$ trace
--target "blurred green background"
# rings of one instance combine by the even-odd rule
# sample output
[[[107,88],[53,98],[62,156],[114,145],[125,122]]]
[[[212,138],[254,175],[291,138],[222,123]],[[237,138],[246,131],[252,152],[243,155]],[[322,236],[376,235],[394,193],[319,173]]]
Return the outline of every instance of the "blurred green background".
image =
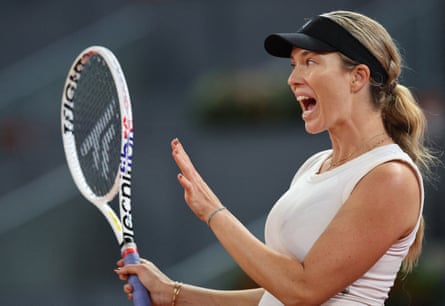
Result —
[[[60,0],[24,1],[10,0],[1,2],[0,19],[0,157],[0,256],[2,276],[0,283],[0,305],[130,305],[121,289],[123,285],[112,272],[119,254],[112,232],[99,212],[79,195],[70,176],[64,158],[60,132],[60,100],[67,71],[78,52],[91,45],[103,45],[114,51],[124,69],[132,98],[135,123],[135,164],[133,180],[134,214],[138,245],[143,256],[152,260],[171,277],[180,281],[217,288],[241,288],[254,286],[218,244],[212,233],[187,208],[176,180],[177,169],[171,158],[169,141],[178,136],[189,151],[198,169],[228,208],[262,240],[265,215],[287,187],[298,166],[311,154],[330,145],[326,135],[309,136],[304,133],[298,107],[286,85],[290,62],[268,56],[263,49],[263,40],[268,33],[296,30],[305,18],[330,10],[349,9],[364,13],[384,24],[400,46],[407,65],[401,82],[413,89],[429,118],[429,137],[439,150],[443,150],[444,127],[445,49],[445,2],[437,0],[411,1],[304,1],[228,0],[224,1]],[[439,181],[426,187],[425,217],[427,224],[425,245],[420,264],[413,274],[397,281],[387,305],[445,305],[445,247],[443,171],[438,168]]]

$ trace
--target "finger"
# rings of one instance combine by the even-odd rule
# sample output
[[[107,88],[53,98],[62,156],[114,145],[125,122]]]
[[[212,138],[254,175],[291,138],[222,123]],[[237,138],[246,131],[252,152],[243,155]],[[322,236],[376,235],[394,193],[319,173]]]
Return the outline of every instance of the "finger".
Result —
[[[126,283],[123,287],[123,291],[127,294],[129,294],[133,293],[133,289],[132,285],[131,285],[127,283],[127,285]]]
[[[180,142],[178,141],[174,148],[172,153],[174,159],[181,171],[182,172],[187,175],[192,173],[192,172],[196,171],[192,162],[189,156],[185,150]]]
[[[129,275],[134,274],[138,275],[138,274],[142,272],[143,268],[144,267],[140,264],[129,264],[122,267],[120,267],[114,270],[121,280],[128,280]]]
[[[178,144],[179,144],[179,140],[178,138],[174,138],[171,142],[171,147],[173,151]]]
[[[127,295],[128,300],[133,300],[133,287],[129,284],[125,284],[123,287],[124,294],[125,292]]]
[[[149,264],[150,262],[144,258],[140,258],[140,263],[145,264]]]
[[[125,265],[125,264],[123,259],[119,259],[117,262],[118,269],[124,267]],[[140,263],[144,263],[146,264],[150,263],[149,261],[143,258],[140,258]]]
[[[116,269],[115,268],[115,272],[119,275],[130,274],[137,274],[137,264],[130,264],[123,266]]]
[[[181,173],[179,173],[177,177],[179,182],[181,185],[185,190],[185,191],[190,192],[192,188],[192,185],[190,181]]]
[[[122,267],[126,264],[124,264],[124,261],[125,260],[121,259],[117,261],[117,265],[118,267]]]
[[[118,272],[118,269],[113,270],[118,274],[119,279],[123,281],[127,281],[129,277],[128,274],[122,274]]]

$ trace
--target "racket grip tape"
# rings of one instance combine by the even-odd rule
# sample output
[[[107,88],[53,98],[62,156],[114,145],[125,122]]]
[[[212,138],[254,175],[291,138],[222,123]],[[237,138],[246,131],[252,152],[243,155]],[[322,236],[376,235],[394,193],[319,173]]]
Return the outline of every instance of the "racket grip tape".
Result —
[[[137,275],[129,275],[128,283],[133,287],[133,306],[152,306],[148,291],[143,285],[140,281]],[[130,264],[140,264],[140,258],[137,249],[134,247],[128,247],[123,250],[122,255],[125,265]]]

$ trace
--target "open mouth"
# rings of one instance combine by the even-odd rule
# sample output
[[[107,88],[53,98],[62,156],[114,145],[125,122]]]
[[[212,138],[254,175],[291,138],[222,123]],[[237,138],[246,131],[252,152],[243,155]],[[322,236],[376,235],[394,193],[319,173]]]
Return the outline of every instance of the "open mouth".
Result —
[[[301,104],[303,108],[304,111],[308,111],[312,110],[315,106],[316,104],[316,100],[313,98],[305,96],[300,96],[296,98]]]

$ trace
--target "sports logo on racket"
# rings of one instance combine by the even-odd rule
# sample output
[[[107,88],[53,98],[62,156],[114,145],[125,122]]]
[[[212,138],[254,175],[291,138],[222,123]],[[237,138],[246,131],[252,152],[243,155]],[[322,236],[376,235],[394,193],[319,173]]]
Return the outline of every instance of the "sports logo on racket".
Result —
[[[133,148],[134,144],[133,131],[132,121],[124,116],[123,119],[123,128],[124,142],[122,148],[120,164],[121,181],[120,188],[120,206],[122,210],[122,224],[124,228],[123,232],[124,240],[132,241],[134,238],[132,217],[131,214],[131,177],[133,154]]]
[[[115,111],[117,102],[113,98],[111,103],[109,104],[102,115],[89,133],[80,145],[80,153],[82,158],[92,152],[94,165],[95,169],[100,172],[103,177],[108,178],[110,169],[110,144],[117,135],[114,125],[110,124],[112,118],[116,116]]]
[[[133,121],[128,119],[126,116],[124,116],[123,121],[123,134],[125,139],[127,139],[129,135],[129,134],[133,132]]]
[[[62,116],[63,120],[63,133],[73,133],[73,119],[74,121],[73,108],[74,104],[73,102],[78,82],[85,65],[91,57],[92,53],[88,52],[83,55],[74,65],[72,71],[67,80],[66,85],[64,89],[63,100]]]

